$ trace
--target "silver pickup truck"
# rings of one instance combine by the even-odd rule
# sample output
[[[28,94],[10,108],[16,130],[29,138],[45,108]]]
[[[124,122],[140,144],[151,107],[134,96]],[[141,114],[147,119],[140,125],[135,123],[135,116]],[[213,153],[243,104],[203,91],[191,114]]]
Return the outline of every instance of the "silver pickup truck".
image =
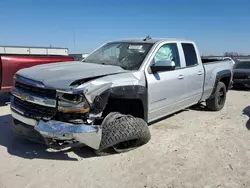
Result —
[[[197,46],[193,41],[167,38],[159,39],[146,38],[115,41],[106,43],[86,57],[83,62],[59,63],[40,65],[18,71],[14,78],[15,84],[12,91],[11,104],[11,109],[13,120],[13,129],[16,134],[30,140],[42,142],[53,148],[72,147],[86,145],[94,149],[98,154],[112,150],[119,153],[144,144],[150,140],[151,136],[147,124],[197,103],[206,102],[207,108],[214,111],[221,110],[224,106],[228,89],[232,81],[232,74],[233,62],[229,60],[220,61],[205,59],[201,59]]]

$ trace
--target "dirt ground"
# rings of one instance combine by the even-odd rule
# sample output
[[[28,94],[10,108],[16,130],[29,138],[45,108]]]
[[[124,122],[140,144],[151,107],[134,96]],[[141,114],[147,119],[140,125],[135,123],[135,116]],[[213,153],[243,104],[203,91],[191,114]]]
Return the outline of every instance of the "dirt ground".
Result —
[[[209,112],[202,108],[194,108],[184,111],[151,125],[150,128],[152,135],[151,141],[146,145],[138,149],[122,154],[103,157],[96,157],[89,148],[82,148],[71,151],[52,152],[42,145],[36,144],[14,137],[11,131],[11,119],[9,105],[0,107],[0,123],[1,127],[0,134],[0,188],[36,188],[68,187],[72,188],[79,187],[84,188],[91,187],[114,188],[152,187],[181,188],[190,187],[201,188],[229,187],[233,188],[250,187],[250,123],[249,119],[250,113],[250,94],[246,91],[229,91],[227,101],[225,108],[219,112]]]

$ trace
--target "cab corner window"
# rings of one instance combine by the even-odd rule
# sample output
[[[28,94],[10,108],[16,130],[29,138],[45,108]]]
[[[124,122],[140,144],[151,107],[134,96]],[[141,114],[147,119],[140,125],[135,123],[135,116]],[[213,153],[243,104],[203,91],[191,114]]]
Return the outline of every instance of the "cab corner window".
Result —
[[[173,43],[169,43],[167,44],[166,44],[160,47],[158,51],[156,53],[154,57],[154,64],[157,64],[158,62],[165,61],[174,61],[175,63],[176,68],[180,68],[180,61],[179,54],[177,46],[177,44]]]
[[[193,44],[189,43],[182,43],[182,46],[185,58],[186,63],[186,67],[193,66],[198,64],[197,55]]]

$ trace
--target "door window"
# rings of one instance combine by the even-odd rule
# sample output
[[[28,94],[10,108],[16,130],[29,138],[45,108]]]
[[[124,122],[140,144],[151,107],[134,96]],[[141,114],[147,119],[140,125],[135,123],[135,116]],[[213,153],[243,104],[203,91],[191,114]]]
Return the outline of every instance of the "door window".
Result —
[[[164,61],[168,61],[166,60],[173,61],[174,61],[176,66],[176,68],[180,68],[180,61],[179,54],[178,50],[177,45],[176,43],[167,43],[169,44],[165,44],[159,48],[159,49],[156,53],[154,57],[154,63],[157,64],[157,62]]]
[[[195,66],[193,65],[198,65],[197,55],[193,44],[189,43],[182,43],[182,46],[185,58],[186,63],[186,67]]]

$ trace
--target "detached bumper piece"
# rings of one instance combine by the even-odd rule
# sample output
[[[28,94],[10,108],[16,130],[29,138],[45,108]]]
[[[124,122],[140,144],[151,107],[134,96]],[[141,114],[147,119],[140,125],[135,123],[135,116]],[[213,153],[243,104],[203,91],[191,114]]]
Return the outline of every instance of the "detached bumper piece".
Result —
[[[40,121],[34,128],[42,135],[46,138],[50,138],[58,140],[75,140],[94,149],[99,149],[99,147],[101,140],[102,135],[102,131],[100,126],[92,125],[84,125],[86,124],[79,125],[75,125],[73,124],[56,121],[47,121],[49,122]]]
[[[39,121],[29,118],[25,117],[14,109],[11,109],[12,116],[14,119],[14,127],[16,127],[16,120],[31,127],[42,135],[45,139],[45,140],[48,138],[61,141],[75,141],[79,142],[79,143],[90,147],[94,149],[99,149],[99,147],[102,137],[102,131],[101,126],[97,125],[86,125],[84,124],[78,125],[57,121]]]

